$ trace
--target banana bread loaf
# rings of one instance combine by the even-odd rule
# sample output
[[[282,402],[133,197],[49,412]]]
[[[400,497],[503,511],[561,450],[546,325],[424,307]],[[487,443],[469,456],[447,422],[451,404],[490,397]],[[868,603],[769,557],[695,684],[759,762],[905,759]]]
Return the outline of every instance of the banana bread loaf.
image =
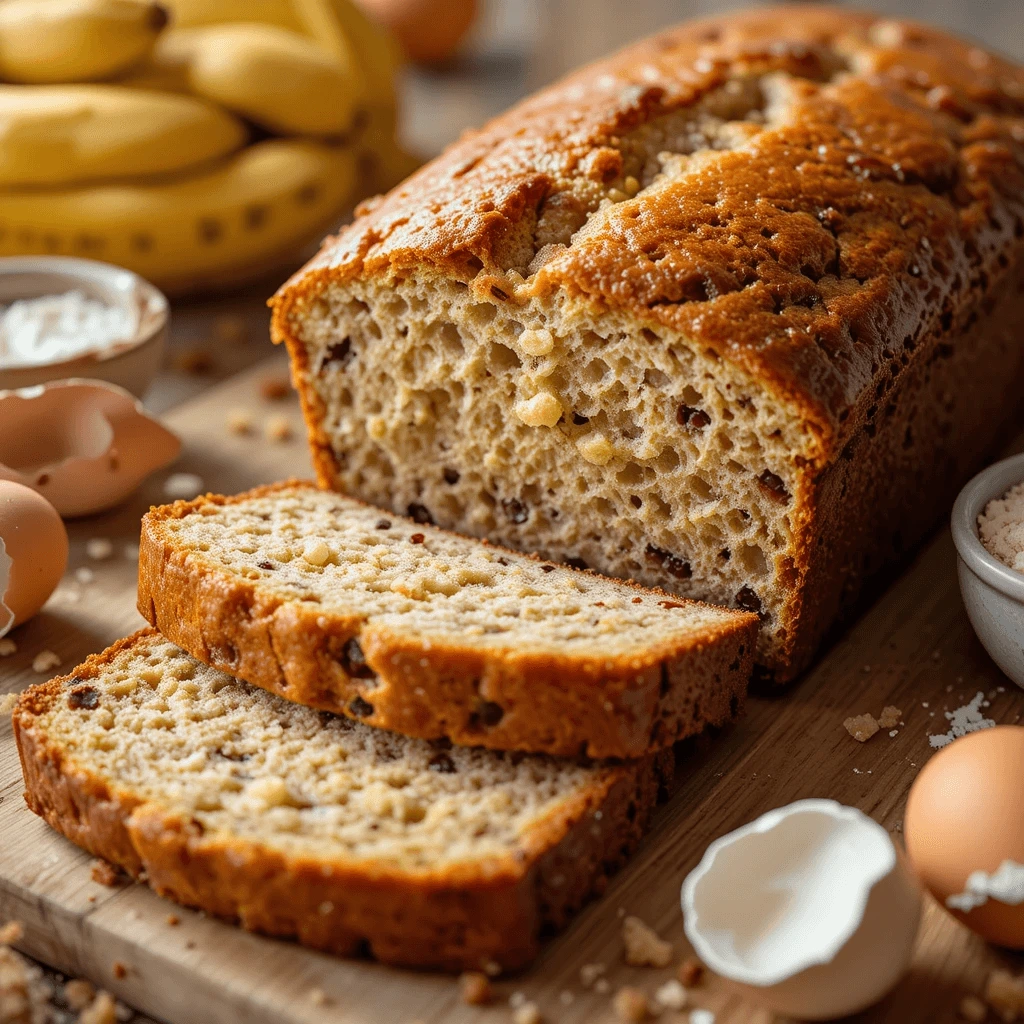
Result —
[[[757,633],[756,616],[693,602],[530,558],[412,521],[310,485],[291,481],[228,498],[212,495],[151,510],[142,521],[138,608],[154,627],[198,659],[291,700],[360,719],[367,724],[427,739],[446,738],[460,744],[573,756],[638,757],[735,718],[744,703]]]
[[[406,738],[282,700],[197,662],[152,630],[145,630],[92,657],[69,675],[33,687],[22,695],[12,717],[30,808],[78,845],[146,880],[158,893],[261,932],[298,938],[301,943],[347,956],[366,949],[383,962],[448,970],[521,967],[536,955],[541,929],[560,928],[632,850],[645,830],[661,788],[670,785],[674,762],[671,749],[636,763],[603,765],[434,744]]]
[[[1024,71],[1001,58],[921,25],[803,4],[688,24],[638,44],[547,89],[458,143],[380,201],[373,201],[274,297],[273,332],[289,349],[321,482],[417,518],[694,597],[754,610],[763,618],[758,661],[782,680],[796,674],[872,572],[909,550],[945,512],[953,493],[1021,404],[1024,351],[1019,339],[1024,229]]]

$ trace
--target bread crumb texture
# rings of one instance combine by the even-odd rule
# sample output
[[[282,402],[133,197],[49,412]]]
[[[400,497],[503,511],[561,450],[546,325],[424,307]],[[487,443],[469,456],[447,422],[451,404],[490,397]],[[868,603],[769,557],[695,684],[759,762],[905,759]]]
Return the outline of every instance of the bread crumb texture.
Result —
[[[66,752],[66,771],[84,770],[162,811],[196,823],[211,843],[236,839],[288,855],[429,874],[460,864],[528,859],[535,833],[564,802],[588,792],[615,771],[542,756],[505,755],[474,748],[444,749],[290,703],[195,661],[152,632],[118,651],[102,672],[81,680],[70,676],[51,699],[36,701],[30,727]]]
[[[990,501],[978,520],[981,541],[989,554],[1016,571],[1024,573],[1024,480],[1014,486],[1001,497]]]
[[[690,602],[665,600],[667,596],[515,554],[400,517],[382,518],[378,509],[305,485],[219,502],[200,503],[190,513],[157,520],[164,542],[189,558],[189,571],[200,572],[205,566],[258,584],[275,599],[315,605],[322,613],[350,617],[408,634],[447,639],[456,635],[463,646],[607,657],[641,654],[664,641],[685,641],[734,619],[727,611]]]

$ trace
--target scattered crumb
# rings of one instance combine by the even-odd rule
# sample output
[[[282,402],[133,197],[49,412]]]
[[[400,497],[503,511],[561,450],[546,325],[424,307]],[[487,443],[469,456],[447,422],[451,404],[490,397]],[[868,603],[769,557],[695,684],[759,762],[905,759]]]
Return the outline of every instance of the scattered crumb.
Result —
[[[997,969],[990,974],[986,982],[985,999],[991,1008],[1007,1021],[1014,1021],[1020,1013],[1024,1012],[1024,978],[1019,978],[1005,970]]]
[[[196,948],[196,944],[195,940],[190,939],[185,941],[184,946],[185,950],[192,950]]]
[[[184,350],[175,357],[174,366],[183,372],[194,375],[204,375],[212,372],[215,368],[215,361],[211,352],[203,347],[193,347]]]
[[[883,708],[882,712],[878,719],[878,725],[883,729],[890,729],[898,725],[902,717],[902,710],[890,705]]]
[[[984,1002],[976,996],[972,995],[967,995],[961,1001],[958,1008],[958,1015],[965,1020],[971,1022],[971,1024],[981,1024],[987,1016],[987,1008]]]
[[[463,1002],[469,1005],[487,1005],[493,1000],[494,992],[490,981],[485,974],[478,972],[466,972],[459,977],[460,996]]]
[[[606,971],[606,966],[602,963],[589,963],[582,966],[579,973],[580,981],[584,988],[590,988]]]
[[[167,915],[166,920],[165,918],[167,926],[175,927],[180,924],[180,917],[176,914],[172,913]]]
[[[672,959],[673,951],[672,944],[661,939],[654,930],[637,917],[629,916],[624,919],[622,926],[622,938],[624,945],[624,960],[630,966],[666,967]]]
[[[191,500],[204,491],[206,485],[200,476],[190,473],[180,472],[171,474],[165,479],[163,487],[164,493],[170,500]]]
[[[934,650],[931,656],[933,661],[939,661],[941,657],[941,654],[939,650]]]
[[[0,638],[0,657],[6,657],[12,655],[17,652],[17,646],[15,642],[9,638]]]
[[[253,428],[253,421],[252,417],[246,410],[236,408],[227,413],[225,422],[229,431],[235,434],[244,435],[251,433]]]
[[[59,656],[54,652],[48,649],[42,651],[35,656],[32,663],[32,669],[37,673],[46,673],[60,666],[61,660]]]
[[[625,986],[616,993],[613,1000],[613,1007],[618,1018],[627,1024],[639,1024],[649,1018],[650,1008],[646,995],[640,990],[634,987]]]
[[[8,922],[0,927],[0,945],[10,945],[19,941],[24,937],[24,926],[20,921],[14,920]]]
[[[105,860],[97,857],[91,864],[91,877],[93,881],[107,887],[116,888],[124,881],[124,877],[119,868]]]
[[[128,975],[128,967],[122,961],[115,961],[112,966],[112,974],[115,979],[122,980]]]
[[[101,990],[90,1005],[81,1012],[78,1019],[78,1024],[117,1024],[116,1004],[114,998],[108,992]]]
[[[689,1024],[715,1024],[715,1015],[712,1011],[705,1009],[695,1009],[690,1012],[689,1017]]]
[[[688,989],[696,986],[700,984],[703,978],[705,968],[701,962],[692,956],[683,960],[678,969],[678,978],[684,987]]]
[[[847,732],[856,740],[862,743],[867,741],[879,731],[879,724],[872,715],[866,713],[855,717],[847,718],[843,724]]]
[[[66,982],[63,990],[64,998],[70,1008],[76,1012],[82,1010],[93,1002],[96,994],[93,984],[86,979],[76,978]]]
[[[483,966],[483,970],[486,975],[491,978],[495,978],[501,975],[502,971],[501,965],[495,961],[488,961]]]
[[[559,996],[560,1003],[564,1006],[570,1006],[574,1001],[575,995],[569,990],[563,990]]]
[[[18,693],[8,693],[0,697],[0,714],[6,715],[12,712],[18,700]]]
[[[289,378],[285,373],[278,375],[269,375],[261,379],[259,383],[259,392],[262,398],[269,401],[276,401],[288,397],[291,392],[291,386]]]
[[[891,739],[897,735],[898,735],[899,730],[894,728],[890,730],[888,734]]]
[[[18,1024],[50,1020],[49,992],[40,969],[13,950],[6,946],[0,946],[0,1021]]]
[[[87,541],[85,548],[88,557],[95,560],[104,560],[110,558],[113,553],[113,544],[108,538],[92,538]]]
[[[541,1024],[542,1020],[542,1016],[538,1007],[534,1002],[525,1002],[516,1009],[513,1015],[513,1020],[514,1024]]]
[[[606,995],[610,992],[611,988],[610,981],[606,978],[599,978],[594,985],[594,990],[597,994]]]
[[[276,415],[268,418],[264,428],[265,436],[270,440],[282,442],[290,440],[293,435],[293,429],[290,421],[285,415]]]
[[[527,997],[525,993],[521,991],[514,991],[509,997],[508,1003],[511,1009],[515,1009],[524,1005],[527,1003]]]
[[[659,1006],[665,1009],[677,1011],[682,1010],[687,1002],[687,990],[678,979],[671,979],[659,987],[655,992],[654,999]]]
[[[944,747],[955,739],[970,733],[995,726],[994,720],[985,718],[980,709],[988,704],[984,701],[984,693],[979,691],[969,703],[958,708],[951,712],[944,712],[945,717],[950,723],[949,731],[944,734],[929,734],[929,742],[931,747],[936,749]]]
[[[88,567],[84,566],[75,570],[74,574],[76,579],[80,584],[85,585],[91,584],[95,579],[95,572]]]
[[[123,549],[123,554],[126,559],[137,562],[139,560],[140,552],[140,548],[139,544],[126,544]]]
[[[316,987],[310,990],[309,995],[310,1002],[316,1006],[326,1006],[329,1000],[326,993],[322,988]]]
[[[224,315],[216,318],[212,327],[212,335],[215,340],[230,344],[244,344],[248,337],[248,331],[245,320],[241,317],[236,315]]]

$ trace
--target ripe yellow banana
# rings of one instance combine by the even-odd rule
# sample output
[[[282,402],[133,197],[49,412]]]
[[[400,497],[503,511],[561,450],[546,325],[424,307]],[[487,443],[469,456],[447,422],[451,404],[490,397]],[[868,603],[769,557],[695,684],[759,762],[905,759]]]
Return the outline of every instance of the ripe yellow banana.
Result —
[[[158,44],[158,62],[184,63],[191,91],[220,104],[274,133],[290,135],[333,136],[349,133],[363,93],[360,72],[353,58],[344,62],[301,34],[268,25],[242,23],[167,31]]]
[[[113,85],[68,85],[60,86],[0,86],[0,187],[68,185],[110,179],[178,173],[225,156],[244,145],[248,134],[242,123],[222,108],[193,97],[159,93]]]
[[[167,23],[167,13],[160,4],[138,0],[5,0],[0,6],[0,79],[15,83],[42,84],[86,82],[110,78],[139,62],[150,52],[160,32]]]
[[[162,184],[111,184],[75,189],[0,193],[0,255],[51,253],[86,256],[129,267],[171,292],[219,286],[273,269],[300,256],[299,249],[327,228],[351,200],[356,174],[354,150],[305,141],[270,139],[245,148],[216,169]]]

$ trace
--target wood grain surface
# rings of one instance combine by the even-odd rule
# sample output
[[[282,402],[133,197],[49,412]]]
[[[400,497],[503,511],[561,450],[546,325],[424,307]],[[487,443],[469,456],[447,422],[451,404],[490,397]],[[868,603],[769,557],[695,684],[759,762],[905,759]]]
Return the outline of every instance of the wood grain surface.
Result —
[[[499,1001],[490,1009],[463,1006],[452,979],[331,958],[285,942],[258,937],[163,901],[141,884],[109,889],[90,880],[90,859],[29,812],[21,799],[22,786],[9,720],[0,724],[0,919],[17,918],[27,924],[23,950],[67,972],[89,976],[129,1003],[175,1024],[281,1021],[398,1024],[510,1020],[507,998],[518,991],[537,1001],[551,1024],[606,1024],[616,1019],[608,996],[584,990],[578,978],[582,964],[605,963],[612,989],[631,984],[652,993],[673,971],[629,968],[622,962],[621,915],[637,914],[674,943],[679,959],[687,953],[678,898],[680,884],[710,841],[768,809],[802,797],[831,797],[861,808],[898,836],[907,789],[930,754],[928,734],[946,730],[944,714],[984,691],[992,701],[987,713],[1000,722],[1015,722],[1024,710],[1024,696],[999,673],[974,638],[959,598],[951,540],[944,530],[797,686],[773,698],[755,697],[738,726],[689,746],[682,765],[683,782],[633,861],[563,935],[551,939],[535,967],[523,976],[498,982]],[[123,550],[136,539],[139,517],[150,502],[161,500],[162,473],[123,509],[71,525],[72,553],[68,579],[41,615],[15,633],[20,650],[0,665],[2,691],[18,690],[41,677],[30,668],[34,654],[51,648],[67,667],[142,624],[134,606],[135,563]],[[185,453],[175,469],[194,472],[226,492],[309,470],[303,438],[271,444],[258,430],[269,415],[287,415],[299,427],[295,404],[263,401],[258,382],[283,367],[276,359],[231,379],[171,413],[166,420],[185,440]],[[933,904],[927,910],[912,971],[886,1002],[855,1019],[892,1023],[953,1021],[962,994],[980,991],[991,967],[1021,962],[988,948]],[[715,1010],[718,1024],[768,1021],[762,1011],[743,1003],[715,978],[694,991],[694,1004]],[[887,703],[902,708],[904,724],[893,738],[882,731],[866,744],[856,743],[842,728],[844,718],[867,711],[877,715]],[[248,409],[257,430],[247,437],[228,433],[224,417],[236,409]],[[102,563],[87,559],[85,541],[100,536],[114,540],[115,555]],[[76,568],[92,569],[92,582],[76,581]],[[128,967],[125,978],[114,977],[115,962]],[[326,994],[326,1004],[313,1000],[316,989]]]

